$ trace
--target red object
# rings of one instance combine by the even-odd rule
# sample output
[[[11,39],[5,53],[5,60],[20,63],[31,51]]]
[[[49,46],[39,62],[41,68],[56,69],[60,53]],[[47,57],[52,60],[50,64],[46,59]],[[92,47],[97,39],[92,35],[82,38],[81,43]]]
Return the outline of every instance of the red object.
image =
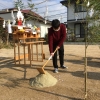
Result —
[[[18,21],[18,25],[20,25],[21,27],[22,23],[22,19],[20,18]]]

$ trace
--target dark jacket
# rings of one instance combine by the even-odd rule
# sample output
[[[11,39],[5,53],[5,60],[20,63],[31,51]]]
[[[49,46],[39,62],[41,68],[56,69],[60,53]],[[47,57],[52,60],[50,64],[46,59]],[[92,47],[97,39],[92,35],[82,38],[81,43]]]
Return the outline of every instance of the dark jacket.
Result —
[[[56,45],[54,46],[59,46],[60,47],[62,45],[66,38],[66,28],[64,24],[60,24],[60,30],[58,31],[54,31],[52,27],[48,29],[48,36],[49,50],[51,54],[53,51],[53,46]]]

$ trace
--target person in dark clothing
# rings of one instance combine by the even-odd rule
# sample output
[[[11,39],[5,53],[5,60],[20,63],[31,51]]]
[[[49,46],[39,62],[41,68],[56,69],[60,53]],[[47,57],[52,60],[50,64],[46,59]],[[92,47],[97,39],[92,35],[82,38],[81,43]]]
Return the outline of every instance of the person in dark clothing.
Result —
[[[56,48],[58,48],[59,55],[60,65],[61,68],[66,68],[68,67],[64,66],[64,47],[63,42],[65,41],[66,37],[66,28],[64,24],[61,24],[59,20],[58,19],[54,19],[56,20],[53,20],[51,24],[52,26],[52,27],[48,29],[48,41],[49,47],[50,55],[52,55],[54,70],[55,73],[58,73],[57,56],[57,51],[54,55],[53,53]]]

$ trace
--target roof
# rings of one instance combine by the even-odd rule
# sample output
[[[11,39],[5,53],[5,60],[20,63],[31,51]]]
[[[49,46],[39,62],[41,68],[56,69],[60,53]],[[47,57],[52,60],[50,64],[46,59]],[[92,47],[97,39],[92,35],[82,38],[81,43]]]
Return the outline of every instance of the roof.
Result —
[[[60,1],[61,4],[67,7],[69,3],[73,3],[77,0],[69,0],[71,1],[67,0],[62,0],[64,1]]]
[[[36,18],[37,20],[37,18],[41,20],[44,20],[44,18],[34,12],[30,10],[21,10],[22,13],[27,14],[34,16],[34,18]]]
[[[68,0],[67,0],[60,1],[61,4],[67,7],[68,5]]]
[[[23,16],[27,17],[31,16],[32,19],[36,19],[36,20],[44,22],[45,19],[36,13],[32,11],[29,9],[27,10],[21,10],[21,12],[25,15]],[[16,8],[11,8],[7,9],[4,9],[0,11],[0,14],[12,13],[11,12],[13,9],[13,12],[17,12],[19,10]],[[47,23],[50,23],[50,21],[47,21]]]
[[[7,9],[2,9],[0,12],[0,14],[9,13],[11,13],[12,9],[14,11],[12,12],[17,12],[19,10],[16,8],[11,8]],[[30,14],[36,16],[34,17],[38,17],[42,19],[43,19],[41,16],[30,10],[21,10],[22,13]]]
[[[40,21],[44,22],[45,19],[38,14],[30,10],[21,10],[22,13],[26,14],[26,16],[31,15],[32,17],[33,18]],[[50,24],[51,22],[47,20],[47,23]]]

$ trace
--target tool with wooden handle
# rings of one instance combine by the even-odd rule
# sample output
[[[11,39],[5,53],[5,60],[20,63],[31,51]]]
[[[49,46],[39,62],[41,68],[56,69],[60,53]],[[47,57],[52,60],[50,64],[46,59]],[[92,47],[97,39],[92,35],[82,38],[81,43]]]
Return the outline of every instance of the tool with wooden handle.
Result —
[[[52,55],[51,55],[42,67],[43,68],[37,68],[37,69],[40,73],[41,74],[45,74],[44,68],[49,61],[52,57]],[[53,53],[55,53],[58,49],[57,47]]]

